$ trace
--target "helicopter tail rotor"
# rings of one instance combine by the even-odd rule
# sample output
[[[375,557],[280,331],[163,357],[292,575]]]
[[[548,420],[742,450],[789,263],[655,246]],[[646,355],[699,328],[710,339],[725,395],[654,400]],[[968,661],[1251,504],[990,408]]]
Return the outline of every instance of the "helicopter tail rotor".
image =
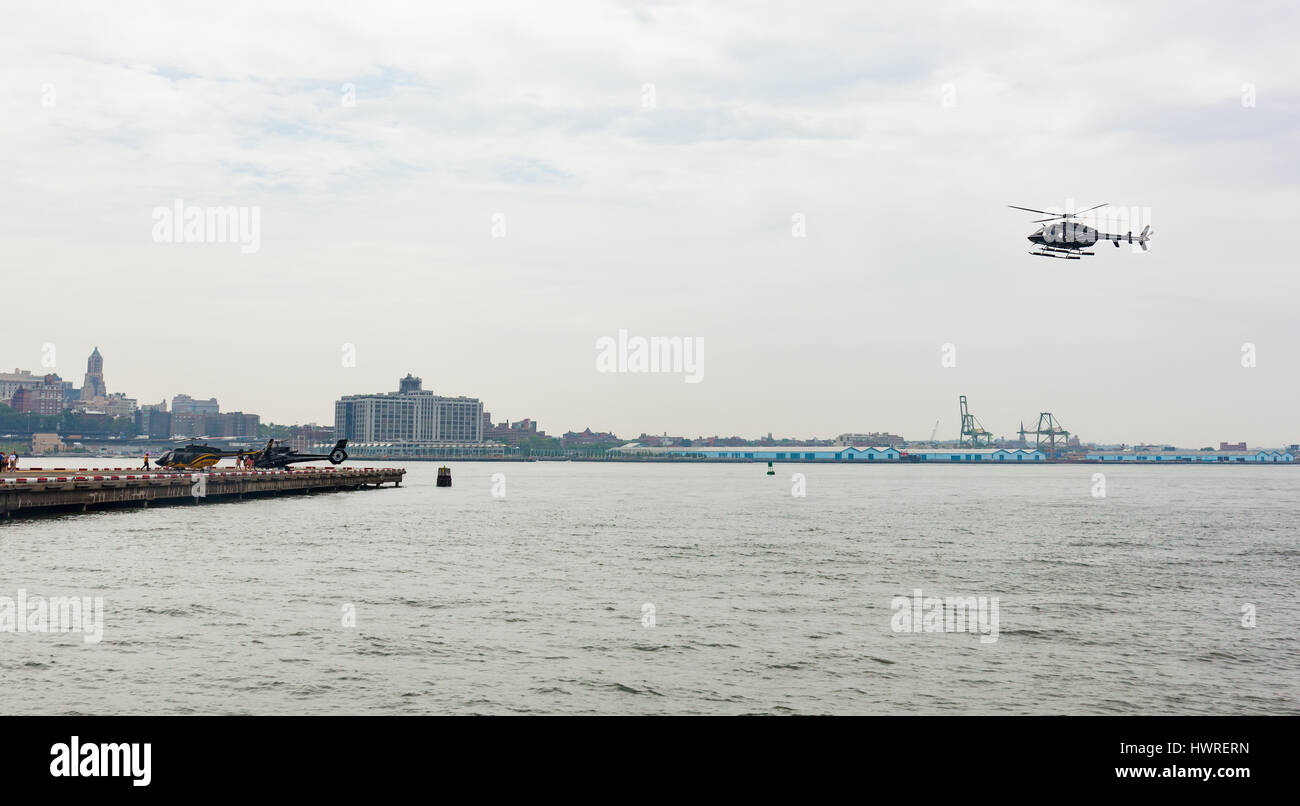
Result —
[[[1153,234],[1149,225],[1147,225],[1143,230],[1139,237],[1138,242],[1140,247],[1144,252],[1149,251],[1147,244]]]

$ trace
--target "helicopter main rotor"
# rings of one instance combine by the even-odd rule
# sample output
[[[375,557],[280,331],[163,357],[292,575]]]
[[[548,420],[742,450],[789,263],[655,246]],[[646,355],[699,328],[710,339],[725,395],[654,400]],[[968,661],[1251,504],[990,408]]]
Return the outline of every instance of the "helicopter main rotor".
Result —
[[[1012,205],[1007,206],[1011,208],[1046,215],[1050,217],[1044,219],[1036,220],[1031,223],[1044,223],[1049,221],[1073,219],[1092,211],[1108,205],[1108,203],[1104,203],[1079,211],[1072,213],[1065,213],[1057,214],[1046,211]]]

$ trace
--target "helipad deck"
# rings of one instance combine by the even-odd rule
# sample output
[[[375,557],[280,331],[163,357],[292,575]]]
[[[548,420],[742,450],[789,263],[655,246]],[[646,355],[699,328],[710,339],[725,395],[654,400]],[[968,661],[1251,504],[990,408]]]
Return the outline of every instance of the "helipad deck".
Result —
[[[122,468],[69,469],[65,468],[28,468],[0,474],[0,517],[128,506],[145,507],[151,504],[197,504],[248,497],[372,488],[388,484],[399,486],[406,472],[404,468],[363,468],[309,467],[290,470],[242,470],[234,468],[212,468],[206,471],[184,471],[168,470],[146,471]]]

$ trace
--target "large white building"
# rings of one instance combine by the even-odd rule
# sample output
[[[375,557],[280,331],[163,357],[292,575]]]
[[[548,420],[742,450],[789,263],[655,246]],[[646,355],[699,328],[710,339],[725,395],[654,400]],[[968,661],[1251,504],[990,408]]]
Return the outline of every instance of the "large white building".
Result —
[[[124,393],[116,392],[111,394],[107,398],[107,407],[106,412],[109,417],[133,417],[138,408],[136,399],[127,397]]]
[[[44,383],[44,376],[34,375],[28,370],[15,369],[13,373],[0,373],[0,403],[8,404],[15,392],[21,389],[36,389]]]
[[[402,381],[402,391],[385,393],[344,396],[335,403],[335,437],[357,443],[398,443],[414,445],[440,443],[477,443],[482,441],[482,402],[477,398],[440,396],[420,388],[419,379],[408,377]]]
[[[216,414],[220,412],[219,404],[216,398],[210,398],[206,400],[195,399],[186,394],[176,394],[172,400],[172,412],[178,414]]]

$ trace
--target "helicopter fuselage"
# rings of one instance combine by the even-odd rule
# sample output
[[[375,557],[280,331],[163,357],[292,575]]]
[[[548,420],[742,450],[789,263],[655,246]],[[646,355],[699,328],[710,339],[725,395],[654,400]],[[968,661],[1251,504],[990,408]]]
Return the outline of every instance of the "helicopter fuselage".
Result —
[[[221,458],[236,455],[230,452],[223,452],[206,445],[198,445],[193,444],[167,451],[156,460],[156,464],[161,467],[184,469],[201,469],[211,467],[217,464]]]
[[[307,454],[299,453],[287,446],[280,444],[276,444],[276,440],[269,440],[267,446],[260,451],[251,454],[256,468],[265,468],[284,469],[295,463],[318,461],[328,461],[332,464],[339,464],[346,460],[348,455],[345,450],[347,439],[337,441],[332,451],[328,454]]]
[[[1053,246],[1067,248],[1080,248],[1092,246],[1102,239],[1109,240],[1118,238],[1118,236],[1110,236],[1095,229],[1079,223],[1067,222],[1058,222],[1050,226],[1040,227],[1038,231],[1028,236],[1028,240],[1041,246]]]

